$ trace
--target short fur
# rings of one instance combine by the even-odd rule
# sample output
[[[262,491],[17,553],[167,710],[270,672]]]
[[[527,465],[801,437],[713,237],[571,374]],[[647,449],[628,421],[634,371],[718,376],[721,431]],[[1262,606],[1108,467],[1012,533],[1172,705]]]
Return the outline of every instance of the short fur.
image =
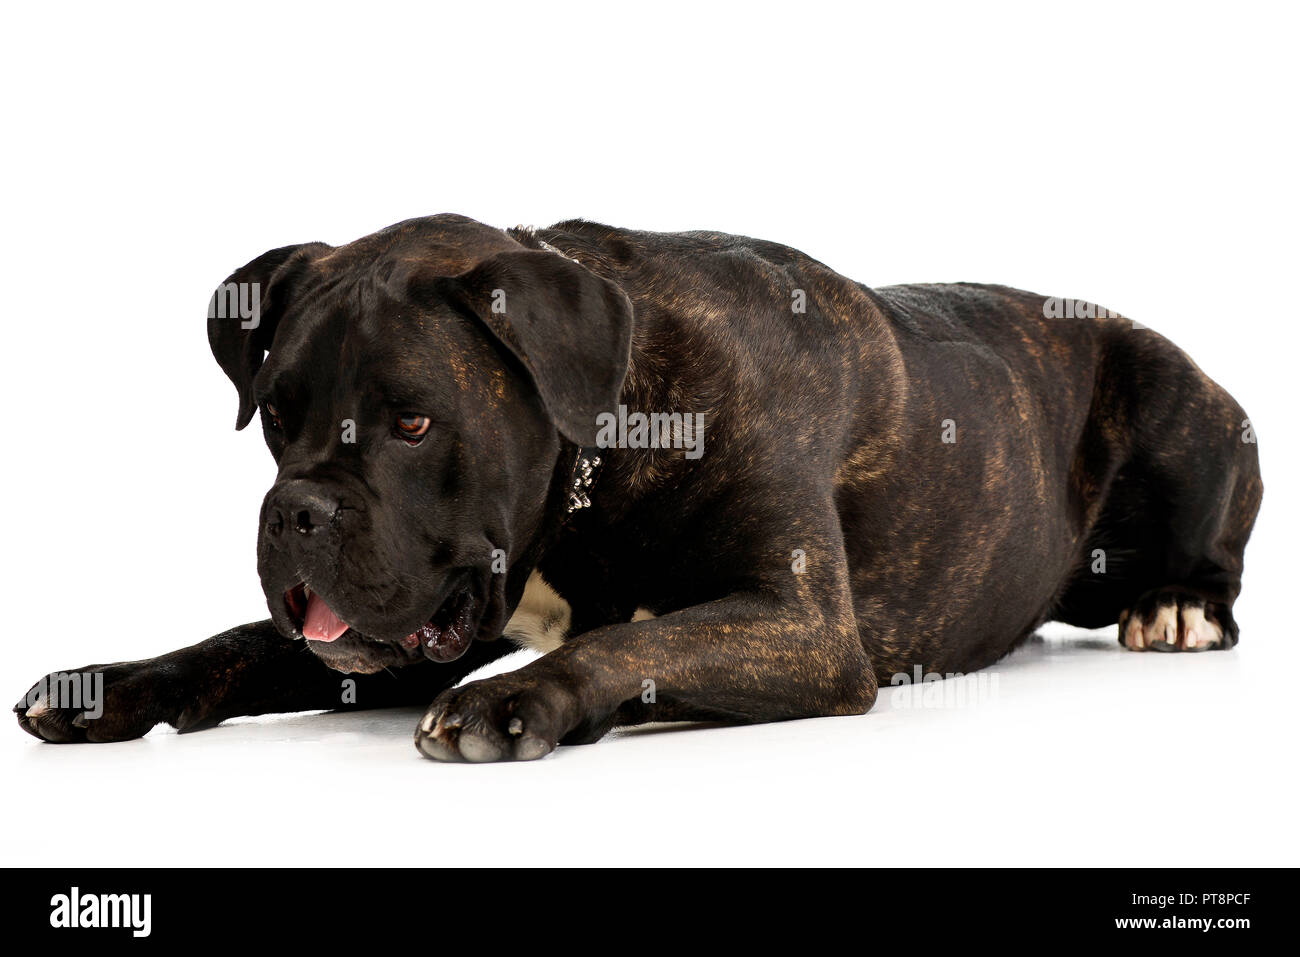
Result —
[[[116,740],[143,734],[160,721],[191,731],[239,714],[339,707],[339,670],[359,674],[356,707],[433,701],[415,736],[422,753],[442,760],[538,758],[562,742],[592,742],[616,724],[688,719],[754,722],[867,712],[881,684],[916,668],[945,675],[987,667],[1052,618],[1081,626],[1180,621],[1159,611],[1172,605],[1234,645],[1244,549],[1263,495],[1255,444],[1243,409],[1170,341],[1121,317],[1050,319],[1045,297],[1001,286],[964,284],[866,288],[789,246],[716,232],[650,233],[570,220],[545,230],[497,230],[459,216],[412,220],[340,248],[318,243],[276,249],[237,271],[229,281],[261,283],[266,299],[259,329],[210,320],[212,351],[239,391],[241,428],[259,408],[280,473],[262,509],[258,564],[273,617],[155,660],[104,666],[108,703],[102,717],[20,702],[19,723],[47,741]],[[630,411],[704,413],[704,455],[692,460],[679,449],[604,448],[589,508],[567,509],[576,456],[597,440],[597,417],[622,405]],[[508,646],[498,640],[536,572],[568,603],[567,638],[521,670],[454,687]],[[457,661],[432,661],[402,638],[454,599],[470,603],[475,640]],[[353,627],[334,643],[303,641],[285,590],[305,580]],[[432,415],[437,431],[414,448],[394,438],[390,419],[401,409]],[[340,440],[342,420],[354,420],[360,439]],[[1174,633],[1172,649],[1198,647]],[[283,427],[266,420],[272,400]]]

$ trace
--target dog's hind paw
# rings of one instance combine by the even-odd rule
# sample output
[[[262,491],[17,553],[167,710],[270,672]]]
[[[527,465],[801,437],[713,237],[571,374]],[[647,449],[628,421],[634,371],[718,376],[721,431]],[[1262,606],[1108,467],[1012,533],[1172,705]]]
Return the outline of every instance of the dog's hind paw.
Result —
[[[1231,647],[1235,644],[1236,632],[1231,617],[1222,606],[1209,604],[1201,597],[1175,589],[1160,589],[1148,593],[1121,614],[1119,621],[1119,641],[1126,648],[1137,651],[1201,651]],[[1226,630],[1222,619],[1229,623]]]

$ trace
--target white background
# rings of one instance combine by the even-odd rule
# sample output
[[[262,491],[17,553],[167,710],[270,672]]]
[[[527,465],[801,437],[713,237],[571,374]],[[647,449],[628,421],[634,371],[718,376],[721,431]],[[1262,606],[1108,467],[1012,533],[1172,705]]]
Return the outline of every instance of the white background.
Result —
[[[1169,335],[1245,405],[1260,435],[1266,493],[1237,610],[1244,641],[1232,654],[1162,656],[1121,652],[1110,632],[1055,631],[996,667],[997,700],[961,709],[901,710],[887,693],[870,715],[754,728],[632,732],[523,766],[444,766],[421,759],[410,741],[419,710],[250,720],[183,738],[166,728],[124,745],[55,747],[0,729],[0,857],[19,864],[683,863],[1295,864],[1297,635],[1295,624],[1296,20],[1285,7],[1097,4],[1051,13],[1041,6],[889,5],[889,11],[803,3],[485,7],[479,4],[215,5],[204,15],[184,5],[17,8],[7,13],[3,55],[4,274],[3,689],[14,701],[46,671],[161,653],[266,614],[253,563],[257,507],[275,472],[255,430],[234,433],[235,394],[208,354],[203,313],[214,284],[265,249],[307,239],[341,243],[409,216],[453,210],[502,227],[581,216],[641,229],[721,229],[791,243],[861,282],[982,280],[1097,301]]]

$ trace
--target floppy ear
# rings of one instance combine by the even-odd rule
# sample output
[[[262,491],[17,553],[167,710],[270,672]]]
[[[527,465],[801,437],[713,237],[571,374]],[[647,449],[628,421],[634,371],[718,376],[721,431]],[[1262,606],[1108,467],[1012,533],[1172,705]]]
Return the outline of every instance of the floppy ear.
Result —
[[[594,446],[598,432],[597,415],[615,410],[628,367],[633,313],[629,299],[617,285],[596,275],[577,263],[552,252],[524,250],[499,253],[457,277],[433,279],[431,284],[415,283],[424,295],[437,295],[476,317],[527,370],[560,433],[579,446]]]
[[[237,270],[218,287],[209,302],[207,328],[211,350],[218,363],[234,384],[239,394],[239,408],[235,428],[242,429],[250,422],[256,407],[251,384],[273,342],[278,323],[291,299],[293,282],[310,259],[331,247],[321,242],[287,246],[269,251]]]

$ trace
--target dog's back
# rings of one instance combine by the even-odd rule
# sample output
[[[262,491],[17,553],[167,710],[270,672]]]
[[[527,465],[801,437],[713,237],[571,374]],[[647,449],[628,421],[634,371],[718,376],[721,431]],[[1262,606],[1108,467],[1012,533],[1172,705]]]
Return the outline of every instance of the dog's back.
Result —
[[[1254,444],[1241,441],[1244,412],[1170,341],[1102,307],[995,285],[921,284],[871,289],[784,245],[716,232],[650,233],[573,220],[537,233],[548,243],[623,286],[636,307],[641,345],[689,362],[633,369],[629,387],[645,402],[662,401],[709,411],[711,455],[724,456],[763,435],[767,459],[749,467],[817,474],[832,489],[841,521],[858,625],[879,679],[920,667],[941,673],[973,671],[995,660],[1051,617],[1091,626],[1112,622],[1146,593],[1162,585],[1199,578],[1218,583],[1210,597],[1233,641],[1229,606],[1239,588],[1240,556],[1262,493]],[[1201,539],[1168,514],[1161,488],[1181,486],[1194,509],[1222,512]],[[1154,428],[1188,437],[1186,446],[1150,440]],[[682,482],[684,475],[665,460],[660,474]],[[1198,443],[1208,429],[1217,441],[1212,450]],[[633,379],[663,375],[671,386]],[[1186,556],[1171,568],[1170,554]]]

